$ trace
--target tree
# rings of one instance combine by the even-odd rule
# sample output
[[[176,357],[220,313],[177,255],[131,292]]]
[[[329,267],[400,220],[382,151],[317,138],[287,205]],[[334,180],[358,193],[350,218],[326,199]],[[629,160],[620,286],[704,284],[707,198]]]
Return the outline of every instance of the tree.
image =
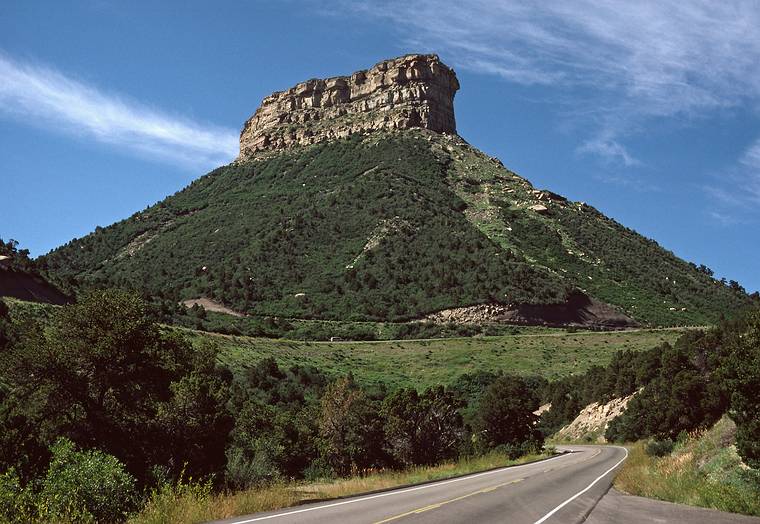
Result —
[[[29,257],[29,249],[18,249],[18,241],[11,239],[7,242],[4,242],[0,237],[0,254],[8,259],[3,263],[13,269],[13,270],[35,272],[35,264]]]
[[[727,363],[730,377],[729,381],[731,392],[730,415],[737,425],[737,433],[736,440],[737,450],[746,463],[752,467],[760,470],[760,309],[747,315],[746,325],[733,340],[733,349]]]
[[[382,466],[386,460],[383,451],[383,425],[377,409],[361,390],[348,378],[343,378],[329,385],[322,397],[319,425],[322,453],[328,463],[338,475],[345,476],[375,466]]]
[[[148,314],[145,303],[136,295],[114,290],[88,292],[77,304],[66,306],[55,312],[49,329],[30,326],[15,344],[0,356],[4,378],[17,405],[24,406],[26,416],[38,424],[41,441],[50,444],[61,434],[86,447],[99,447],[121,458],[137,476],[145,477],[151,464],[164,457],[156,455],[156,449],[169,454],[174,451],[165,447],[159,435],[151,429],[160,403],[168,401],[173,396],[169,385],[192,370],[192,347],[177,334],[161,332]]]
[[[606,432],[607,439],[630,441],[653,436],[659,439],[676,439],[681,432],[707,427],[717,421],[727,408],[727,399],[723,382],[715,372],[715,362],[711,361],[710,353],[718,353],[717,340],[710,340],[711,334],[699,332],[683,336],[673,348],[665,347],[661,355],[659,374],[630,401],[624,414],[612,421]]]
[[[160,405],[157,412],[156,423],[161,434],[165,436],[164,447],[171,450],[171,460],[175,472],[182,470],[195,477],[201,477],[223,470],[225,462],[225,447],[233,421],[226,407],[230,396],[229,389],[230,375],[217,371],[216,362],[218,347],[207,345],[198,348],[193,356],[193,370],[182,378],[170,384],[171,400]]]
[[[238,414],[231,436],[232,438],[230,445],[226,451],[227,463],[225,475],[228,483],[237,488],[244,489],[279,478],[282,474],[280,466],[284,452],[283,440],[284,436],[281,430],[277,425],[275,408],[254,400],[249,400]]]
[[[458,410],[466,404],[443,386],[426,390],[421,396],[412,388],[401,388],[385,399],[382,410],[385,421],[386,444],[390,454],[399,464],[406,465],[420,464],[425,465],[434,464],[455,457],[464,434],[462,418]]]
[[[498,378],[490,385],[486,389],[480,401],[479,414],[476,425],[478,438],[486,449],[501,446],[509,448],[510,454],[519,456],[524,451],[531,448],[535,449],[540,448],[543,440],[539,432],[535,427],[538,418],[533,412],[539,407],[539,401],[534,391],[530,389],[521,377],[508,375],[503,375]]]

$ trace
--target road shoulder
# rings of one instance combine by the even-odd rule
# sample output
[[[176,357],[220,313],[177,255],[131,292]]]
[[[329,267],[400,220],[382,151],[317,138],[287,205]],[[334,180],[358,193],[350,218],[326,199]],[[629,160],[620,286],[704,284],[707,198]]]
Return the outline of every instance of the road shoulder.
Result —
[[[683,505],[635,496],[623,494],[612,488],[602,497],[585,521],[588,524],[628,524],[634,522],[646,522],[676,524],[714,524],[718,523],[733,524],[760,524],[760,518]]]

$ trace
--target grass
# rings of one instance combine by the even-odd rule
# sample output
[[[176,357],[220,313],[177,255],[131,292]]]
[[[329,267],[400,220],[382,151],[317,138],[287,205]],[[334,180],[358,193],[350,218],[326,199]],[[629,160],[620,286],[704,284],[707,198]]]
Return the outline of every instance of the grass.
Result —
[[[311,483],[282,483],[239,492],[213,493],[208,485],[184,482],[155,491],[148,503],[142,511],[129,520],[129,524],[195,523],[253,513],[280,509],[312,501],[340,498],[368,492],[424,482],[443,479],[504,466],[519,464],[547,457],[549,455],[528,455],[512,461],[504,454],[492,453],[487,455],[429,467],[418,467],[402,471],[380,471],[365,476]]]
[[[360,385],[370,386],[382,383],[392,390],[397,387],[412,386],[422,389],[430,386],[453,384],[462,374],[482,371],[501,371],[525,375],[539,375],[551,381],[584,372],[594,365],[605,366],[617,350],[646,350],[665,342],[673,343],[685,330],[681,328],[668,328],[602,332],[588,331],[571,332],[566,330],[527,326],[515,327],[519,334],[433,339],[329,342],[303,341],[224,335],[176,327],[166,327],[181,331],[196,345],[207,342],[220,346],[220,360],[234,372],[240,372],[268,357],[273,357],[281,366],[310,365],[332,376],[344,376],[351,373]],[[56,307],[6,299],[11,308],[13,321],[20,322],[27,318],[45,319]]]
[[[239,372],[267,357],[273,357],[281,366],[311,365],[334,377],[352,373],[357,382],[367,386],[384,382],[388,387],[413,386],[419,388],[442,384],[452,384],[461,374],[482,371],[503,371],[525,375],[539,375],[551,380],[584,372],[593,365],[606,365],[617,350],[647,350],[665,341],[672,343],[683,333],[680,329],[648,329],[631,331],[601,332],[543,332],[504,336],[395,341],[351,342],[311,342],[265,339],[220,335],[186,330],[194,343],[210,342],[218,344],[221,350],[220,359],[234,372]]]
[[[249,316],[245,317],[237,317],[217,312],[207,311],[202,319],[191,312],[184,314],[175,314],[167,323],[193,329],[224,334],[269,338],[284,338],[294,340],[327,341],[335,339],[340,340],[384,340],[461,337],[486,335],[493,336],[513,335],[523,333],[562,331],[561,329],[536,326],[520,326],[501,323],[470,323],[396,322],[380,322],[336,320],[293,319]]]
[[[433,339],[329,342],[301,341],[224,335],[176,327],[166,327],[181,331],[196,345],[207,342],[220,346],[220,360],[234,372],[240,372],[267,357],[272,357],[282,366],[311,365],[332,376],[343,376],[352,373],[357,382],[365,386],[383,383],[391,390],[397,387],[412,386],[422,389],[430,386],[453,384],[462,374],[482,371],[502,371],[526,375],[539,375],[550,380],[584,372],[594,365],[606,365],[617,350],[646,350],[665,342],[673,343],[685,330],[681,328],[668,328],[602,332],[588,331],[571,332],[566,330],[527,326],[513,327],[519,334]],[[7,299],[15,323],[34,318],[44,320],[57,307]]]
[[[645,453],[646,442],[638,442],[629,448],[630,454],[622,469],[615,480],[615,487],[626,493],[673,502],[737,513],[760,516],[760,484],[756,472],[746,469],[732,444],[735,433],[735,424],[725,416],[711,430],[691,434],[685,441],[677,445],[671,454],[661,458],[651,457]],[[751,480],[750,473],[755,473],[755,480]]]

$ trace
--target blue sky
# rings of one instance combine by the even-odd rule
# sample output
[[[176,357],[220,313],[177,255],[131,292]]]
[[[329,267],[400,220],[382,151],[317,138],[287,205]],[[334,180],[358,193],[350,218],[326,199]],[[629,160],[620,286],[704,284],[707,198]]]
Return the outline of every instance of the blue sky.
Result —
[[[15,238],[37,255],[151,205],[216,166],[235,158],[239,130],[264,96],[309,78],[348,74],[384,59],[410,52],[435,52],[457,71],[462,86],[455,101],[459,134],[535,184],[591,204],[688,260],[713,267],[717,276],[737,280],[751,291],[760,289],[760,31],[760,4],[753,1],[493,1],[341,1],[203,2],[120,2],[105,0],[39,3],[13,0],[0,3],[0,184],[6,197],[0,210],[0,237]]]

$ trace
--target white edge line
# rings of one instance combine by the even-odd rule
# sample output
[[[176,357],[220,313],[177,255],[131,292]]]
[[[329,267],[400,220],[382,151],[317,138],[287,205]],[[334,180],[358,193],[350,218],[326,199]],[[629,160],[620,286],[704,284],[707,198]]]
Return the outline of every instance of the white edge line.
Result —
[[[618,462],[598,477],[585,488],[560,504],[540,519],[533,524],[540,524],[544,522],[565,506],[590,489],[600,480],[620,465],[624,461],[628,458],[628,449],[615,446],[625,451],[625,456]]]
[[[349,500],[342,501],[324,505],[265,516],[243,520],[230,521],[228,524],[244,524],[271,519],[318,510],[375,499],[378,498],[396,495],[419,490],[427,489],[474,478],[503,472],[506,470],[513,470],[544,463],[567,456],[569,454],[564,454],[541,461],[513,466],[508,466],[494,470],[437,482],[422,485],[401,490],[396,490]]]

